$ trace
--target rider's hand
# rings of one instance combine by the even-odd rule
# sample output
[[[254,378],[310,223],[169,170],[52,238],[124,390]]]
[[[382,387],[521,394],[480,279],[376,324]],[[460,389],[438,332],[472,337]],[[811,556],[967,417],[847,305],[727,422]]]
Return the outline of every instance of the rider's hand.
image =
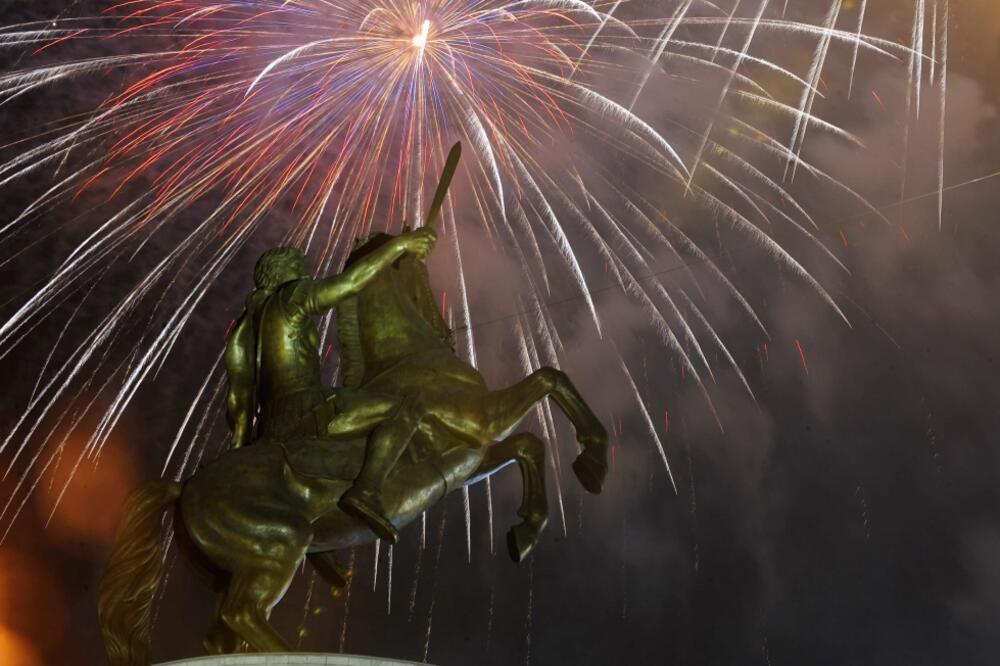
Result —
[[[406,251],[411,253],[422,259],[430,253],[437,241],[437,234],[432,228],[424,227],[414,231],[404,234],[399,237],[403,243]]]

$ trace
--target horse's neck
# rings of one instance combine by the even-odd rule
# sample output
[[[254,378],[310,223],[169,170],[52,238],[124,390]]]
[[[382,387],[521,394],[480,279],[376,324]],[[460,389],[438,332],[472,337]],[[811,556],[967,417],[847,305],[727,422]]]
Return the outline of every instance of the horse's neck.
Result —
[[[407,277],[398,273],[396,269],[387,269],[359,294],[358,300],[360,334],[363,347],[365,365],[369,367],[383,366],[402,357],[427,351],[447,349],[447,345],[424,317],[412,299],[403,280]]]

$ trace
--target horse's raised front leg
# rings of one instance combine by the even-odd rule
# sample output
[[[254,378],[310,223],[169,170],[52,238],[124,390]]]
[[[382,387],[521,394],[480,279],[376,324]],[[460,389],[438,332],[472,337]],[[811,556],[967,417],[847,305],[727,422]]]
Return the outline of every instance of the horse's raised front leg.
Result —
[[[521,523],[511,528],[507,537],[508,549],[512,559],[517,562],[523,561],[534,548],[548,520],[548,510],[544,471],[545,467],[545,444],[535,435],[528,433],[520,433],[511,436],[503,441],[488,448],[482,464],[477,472],[477,476],[489,475],[513,461],[517,462],[522,473],[523,483],[522,502],[517,514],[523,519]]]
[[[584,449],[572,466],[577,477],[586,490],[592,493],[601,493],[608,467],[608,435],[603,426],[565,373],[550,367],[544,367],[534,372],[525,379],[506,389],[488,393],[486,408],[489,421],[487,425],[491,438],[495,439],[501,437],[517,425],[534,405],[544,397],[551,396],[573,425],[579,442]]]

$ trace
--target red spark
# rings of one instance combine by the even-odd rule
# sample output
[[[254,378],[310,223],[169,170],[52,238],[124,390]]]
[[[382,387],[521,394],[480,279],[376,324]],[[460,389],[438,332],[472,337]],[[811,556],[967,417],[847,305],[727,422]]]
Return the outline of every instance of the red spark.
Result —
[[[227,326],[224,333],[224,339],[228,340],[229,337],[235,325],[236,321],[235,319],[232,319]]]
[[[769,357],[768,346],[766,342],[764,342],[763,345],[763,352],[765,361],[769,361]]]
[[[799,354],[804,369],[807,376],[809,375],[809,369],[804,352],[803,348],[799,340],[795,339],[795,344]]]
[[[874,89],[870,91],[872,95],[877,102],[882,108],[884,110],[886,109],[885,105],[880,97]]]
[[[847,247],[848,249],[848,241],[845,233],[843,229],[841,228],[839,234],[840,232],[840,237],[846,249]]]
[[[325,365],[331,353],[333,348],[333,343],[329,343],[324,353],[321,365]]]
[[[447,306],[447,291],[444,291],[442,295],[442,310],[441,315],[443,320],[447,319],[446,318]]]
[[[670,419],[668,410],[664,410],[664,418],[665,432],[669,434]]]
[[[85,33],[89,29],[85,28],[53,41],[35,50],[31,55],[33,56],[37,55],[50,48]]]

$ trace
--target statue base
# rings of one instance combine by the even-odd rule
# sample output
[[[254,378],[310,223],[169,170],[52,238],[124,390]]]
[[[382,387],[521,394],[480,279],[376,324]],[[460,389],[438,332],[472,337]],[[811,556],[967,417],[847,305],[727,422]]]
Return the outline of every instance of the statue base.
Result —
[[[200,657],[162,663],[157,666],[427,666],[416,662],[364,656],[337,654],[300,653],[256,653],[252,654],[240,654]]]

